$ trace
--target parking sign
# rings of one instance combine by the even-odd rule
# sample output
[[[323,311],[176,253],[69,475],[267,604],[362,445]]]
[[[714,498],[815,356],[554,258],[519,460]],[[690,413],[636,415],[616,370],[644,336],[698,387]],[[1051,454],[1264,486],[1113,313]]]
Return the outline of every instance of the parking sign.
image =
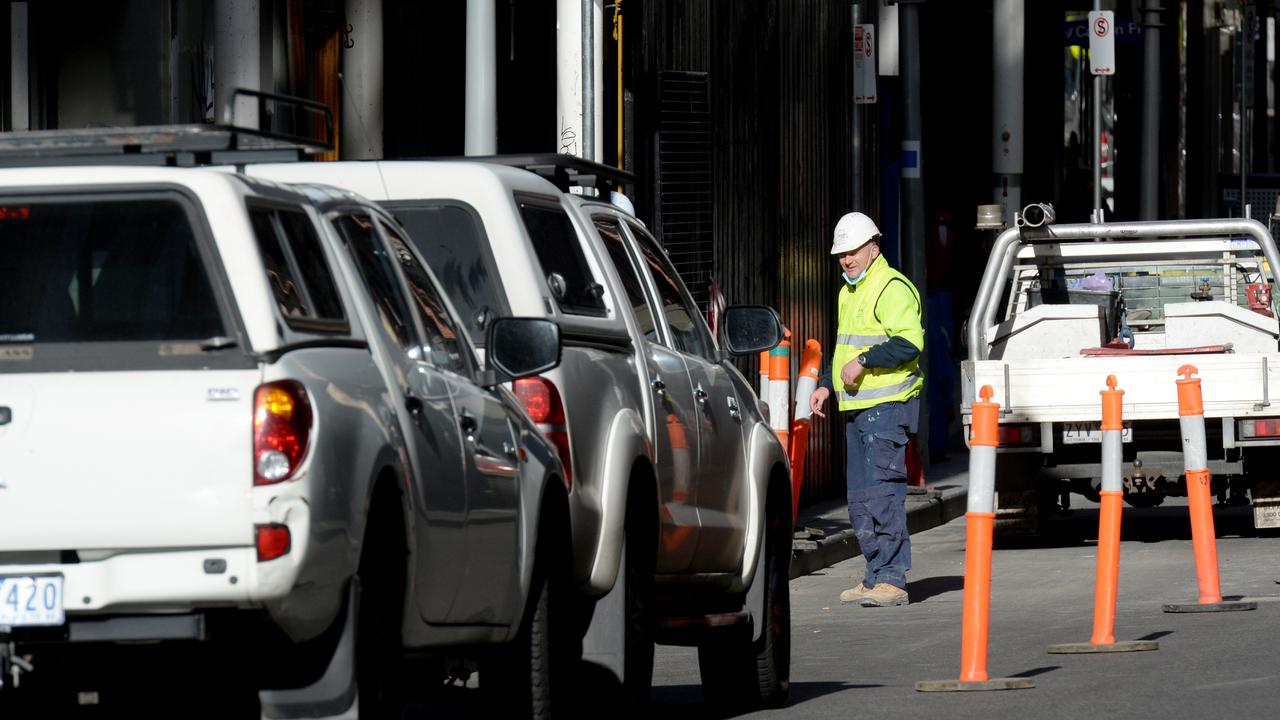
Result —
[[[1114,15],[1113,11],[1093,11],[1088,14],[1090,68],[1092,75],[1113,75],[1115,71],[1115,31]]]
[[[874,25],[868,24],[859,24],[854,26],[854,96],[855,104],[876,104],[876,64],[874,33]]]

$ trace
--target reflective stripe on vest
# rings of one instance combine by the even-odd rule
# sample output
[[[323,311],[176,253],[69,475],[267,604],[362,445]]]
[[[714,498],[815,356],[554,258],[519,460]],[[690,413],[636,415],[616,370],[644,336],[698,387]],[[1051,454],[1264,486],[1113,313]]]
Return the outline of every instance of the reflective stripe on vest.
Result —
[[[840,380],[840,372],[843,366],[871,347],[887,341],[890,337],[876,315],[877,305],[881,296],[890,283],[900,280],[910,289],[916,302],[916,322],[919,323],[920,299],[918,291],[905,277],[891,267],[883,257],[879,257],[872,264],[863,280],[853,289],[847,287],[841,289],[836,343],[832,359],[832,378],[840,411],[860,410],[887,402],[904,401],[919,394],[923,383],[923,374],[919,367],[919,357],[899,367],[866,369],[855,389],[845,388]],[[921,330],[906,338],[919,348],[923,343],[923,334]]]

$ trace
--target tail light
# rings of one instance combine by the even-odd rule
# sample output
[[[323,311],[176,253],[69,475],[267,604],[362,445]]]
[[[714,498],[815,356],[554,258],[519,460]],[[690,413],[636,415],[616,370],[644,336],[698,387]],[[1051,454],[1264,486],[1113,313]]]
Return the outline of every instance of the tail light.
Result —
[[[1242,420],[1238,422],[1239,437],[1243,439],[1280,437],[1280,418],[1259,418],[1255,419]]]
[[[999,425],[999,442],[1002,447],[1021,446],[1031,446],[1039,444],[1038,433],[1038,427],[1033,424]]]
[[[291,548],[291,537],[289,529],[285,524],[255,525],[257,557],[259,562],[269,561],[280,557],[288,553]]]
[[[538,428],[549,441],[556,447],[564,469],[566,485],[572,488],[572,461],[568,434],[563,405],[556,386],[546,378],[536,376],[514,380],[515,393]]]
[[[260,385],[255,392],[254,427],[254,485],[264,485],[280,482],[291,477],[301,463],[306,453],[313,418],[305,387],[294,381],[282,381]]]

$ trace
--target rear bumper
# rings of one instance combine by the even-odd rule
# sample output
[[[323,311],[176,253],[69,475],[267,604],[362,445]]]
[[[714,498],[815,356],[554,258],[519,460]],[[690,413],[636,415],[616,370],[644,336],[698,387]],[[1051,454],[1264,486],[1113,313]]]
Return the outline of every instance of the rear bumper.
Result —
[[[289,555],[266,563],[259,563],[253,546],[191,550],[123,553],[95,561],[59,564],[0,565],[0,575],[62,575],[64,579],[64,605],[69,621],[80,614],[123,611],[182,612],[209,606],[248,606],[283,595],[292,586],[298,570]]]

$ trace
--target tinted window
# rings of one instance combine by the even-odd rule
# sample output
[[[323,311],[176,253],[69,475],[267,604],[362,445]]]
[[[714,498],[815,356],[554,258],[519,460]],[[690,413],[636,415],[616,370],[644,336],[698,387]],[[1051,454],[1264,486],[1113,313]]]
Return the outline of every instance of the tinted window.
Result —
[[[280,211],[278,217],[310,299],[314,318],[343,320],[344,314],[334,280],[314,225],[304,212]]]
[[[409,234],[409,238],[424,258],[459,313],[466,330],[477,347],[484,347],[487,319],[510,314],[489,244],[478,216],[467,207],[445,204],[389,204],[388,208],[394,210],[395,217]]]
[[[180,201],[160,198],[119,200],[95,198],[77,198],[16,203],[0,200],[0,346],[62,343],[194,340],[229,335],[221,319],[209,276],[200,256],[190,218]]]
[[[436,366],[461,374],[468,373],[468,368],[458,328],[449,314],[435,285],[425,270],[413,255],[405,240],[390,226],[383,224],[389,243],[409,286],[411,297],[420,315],[426,338],[426,348],[430,356],[423,358]]]
[[[370,219],[364,215],[340,215],[335,222],[355,261],[361,276],[369,292],[381,323],[388,334],[406,351],[416,346],[416,333],[413,328],[409,307],[405,300],[394,269],[394,263],[378,238]]]
[[[593,216],[593,222],[617,271],[638,325],[646,337],[657,342],[654,316],[640,279],[625,246],[621,230],[616,220],[606,216]]]
[[[344,320],[344,315],[331,273],[314,227],[304,212],[267,207],[251,207],[248,212],[272,292],[282,316],[289,320],[311,319],[316,320]]]
[[[577,234],[568,216],[560,206],[520,200],[519,205],[521,214],[550,289],[562,312],[603,317],[607,314],[603,297],[603,287],[592,274]]]
[[[630,225],[658,291],[662,306],[662,310],[672,335],[672,341],[676,349],[695,355],[710,356],[711,345],[709,335],[696,308],[683,290],[678,274],[666,256],[638,226]]]

